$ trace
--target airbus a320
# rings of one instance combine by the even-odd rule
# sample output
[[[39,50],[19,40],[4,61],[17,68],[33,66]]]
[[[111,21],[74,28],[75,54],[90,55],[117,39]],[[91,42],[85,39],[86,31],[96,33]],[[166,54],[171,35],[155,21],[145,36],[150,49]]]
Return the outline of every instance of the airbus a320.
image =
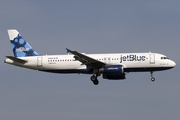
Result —
[[[72,50],[66,48],[68,54],[66,55],[42,55],[37,53],[22,37],[17,30],[13,29],[9,29],[11,30],[8,30],[9,37],[13,52],[14,56],[5,56],[8,58],[3,61],[6,63],[21,67],[45,72],[58,73],[68,73],[89,74],[93,74],[90,78],[94,85],[98,85],[99,81],[97,80],[98,76],[102,75],[103,79],[116,80],[122,80],[126,79],[126,73],[131,72],[150,72],[152,81],[155,81],[155,78],[153,76],[153,72],[156,71],[168,70],[176,66],[176,63],[163,54],[147,52],[148,53],[128,53],[94,54],[90,54],[80,53],[76,51]]]

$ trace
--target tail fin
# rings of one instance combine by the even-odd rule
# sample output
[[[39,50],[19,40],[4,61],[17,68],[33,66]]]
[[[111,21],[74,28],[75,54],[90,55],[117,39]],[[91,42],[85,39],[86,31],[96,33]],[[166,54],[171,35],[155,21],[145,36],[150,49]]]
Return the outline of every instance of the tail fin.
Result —
[[[13,29],[12,30],[8,30],[9,37],[11,44],[14,55],[14,57],[19,57],[34,56],[40,56],[40,54],[39,54],[35,51],[33,49],[21,36],[17,30]]]

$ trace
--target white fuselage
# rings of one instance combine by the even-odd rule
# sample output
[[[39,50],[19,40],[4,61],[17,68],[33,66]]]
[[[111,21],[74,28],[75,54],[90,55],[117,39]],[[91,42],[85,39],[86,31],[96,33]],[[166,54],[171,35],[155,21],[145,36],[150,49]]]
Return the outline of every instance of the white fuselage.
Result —
[[[153,76],[153,71],[167,70],[168,69],[175,67],[176,64],[165,56],[161,54],[148,52],[150,53],[125,53],[103,54],[90,54],[80,53],[76,51],[66,48],[68,55],[44,55],[44,56],[39,54],[35,51],[33,49],[22,37],[17,30],[13,29],[9,29],[8,33],[14,56],[5,56],[9,59],[5,59],[5,63],[27,68],[46,72],[59,73],[76,73],[93,74],[90,79],[97,86],[99,82],[97,78],[102,74],[103,79],[116,80],[121,80],[126,79],[126,73],[129,72],[139,72],[150,71],[151,75],[151,80],[154,81],[155,79]],[[69,55],[70,52],[73,55]]]
[[[107,64],[108,65],[123,65],[124,71],[125,72],[134,72],[151,71],[155,71],[164,70],[172,68],[176,65],[173,61],[169,59],[164,55],[156,53],[117,53],[113,54],[85,54],[85,55]],[[19,57],[19,58],[27,61],[29,61],[23,64],[16,62],[10,59],[6,59],[5,62],[9,64],[12,64],[18,66],[42,71],[58,73],[81,73],[92,74],[92,71],[87,70],[86,65],[84,65],[80,62],[76,60],[75,61],[74,55],[47,55],[43,56],[35,56],[23,57]]]

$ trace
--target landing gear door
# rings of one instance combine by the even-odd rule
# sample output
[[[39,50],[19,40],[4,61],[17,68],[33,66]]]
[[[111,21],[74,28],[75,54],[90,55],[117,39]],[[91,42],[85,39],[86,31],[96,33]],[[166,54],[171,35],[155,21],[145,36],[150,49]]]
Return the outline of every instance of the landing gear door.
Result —
[[[150,64],[155,64],[155,54],[150,54]]]
[[[37,67],[42,67],[42,61],[43,57],[37,57]]]

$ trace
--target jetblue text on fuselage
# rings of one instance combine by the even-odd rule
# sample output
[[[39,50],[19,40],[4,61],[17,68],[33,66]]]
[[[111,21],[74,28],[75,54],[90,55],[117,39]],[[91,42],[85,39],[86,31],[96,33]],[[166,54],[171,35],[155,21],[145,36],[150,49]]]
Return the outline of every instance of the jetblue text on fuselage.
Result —
[[[120,58],[120,63],[122,63],[124,61],[145,61],[146,56],[145,58],[145,56],[131,55],[127,55],[125,56],[121,55]]]

